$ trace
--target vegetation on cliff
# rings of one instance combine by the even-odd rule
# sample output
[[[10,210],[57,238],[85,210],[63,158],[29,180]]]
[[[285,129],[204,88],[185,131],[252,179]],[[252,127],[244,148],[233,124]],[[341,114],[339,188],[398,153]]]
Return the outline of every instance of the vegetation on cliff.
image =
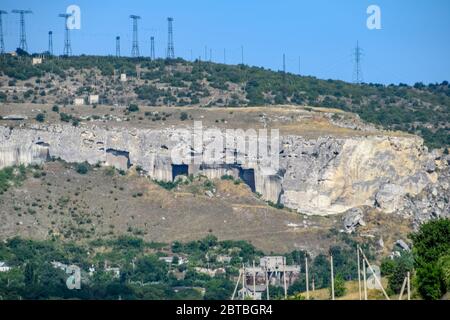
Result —
[[[340,109],[356,113],[364,120],[389,129],[400,130],[421,135],[431,148],[450,146],[450,87],[448,82],[425,85],[420,83],[410,86],[404,84],[394,85],[369,84],[355,85],[335,80],[322,80],[312,77],[276,72],[262,68],[243,65],[226,65],[200,61],[190,62],[179,59],[173,60],[158,60],[87,56],[74,57],[62,59],[45,59],[43,64],[32,66],[28,57],[4,57],[0,60],[0,67],[7,85],[14,87],[17,81],[27,81],[29,88],[27,95],[9,94],[0,96],[1,101],[18,102],[23,101],[44,102],[53,95],[57,96],[57,88],[54,88],[53,80],[62,81],[76,77],[77,73],[84,72],[96,80],[88,84],[79,83],[76,94],[99,93],[99,86],[94,84],[103,81],[107,88],[101,92],[101,100],[108,105],[114,103],[114,94],[133,95],[125,103],[144,103],[152,105],[198,105],[206,107],[211,106],[247,106],[285,104],[317,106]],[[124,72],[128,77],[135,78],[139,75],[139,81],[133,82],[131,92],[125,93],[123,88],[111,82],[111,77]],[[58,102],[69,103],[69,96]],[[29,82],[31,78],[36,79],[36,85]]]

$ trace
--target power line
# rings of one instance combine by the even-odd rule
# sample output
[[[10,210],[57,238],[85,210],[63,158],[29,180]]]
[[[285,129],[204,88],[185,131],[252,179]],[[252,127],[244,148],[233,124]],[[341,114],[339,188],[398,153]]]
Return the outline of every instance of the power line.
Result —
[[[28,50],[26,37],[25,20],[25,16],[26,14],[30,14],[33,12],[30,10],[21,10],[15,9],[11,12],[14,13],[20,14],[20,35],[19,48],[22,50],[26,51]]]
[[[4,40],[3,27],[2,15],[7,14],[7,12],[3,10],[0,10],[0,54],[4,54],[5,52]]]
[[[133,19],[133,33],[132,52],[132,57],[139,57],[140,55],[139,51],[138,34],[138,20],[142,18],[141,17],[136,15],[130,15],[130,18]]]
[[[64,13],[65,14],[59,14],[59,17],[61,17],[65,19],[65,31],[64,44],[64,48],[63,55],[66,56],[70,56],[72,53],[71,43],[70,38],[70,31],[68,25],[68,18],[72,16],[72,14],[68,14]]]
[[[359,45],[359,41],[357,41],[357,44],[354,53],[354,83],[359,84],[360,84],[363,82],[363,78],[361,64],[362,50]]]
[[[48,51],[49,55],[53,56],[53,33],[54,32],[50,31],[48,33]]]
[[[175,20],[171,17],[169,17],[167,18],[168,22],[168,40],[167,55],[167,59],[173,59],[175,58],[174,49],[173,30],[173,20]]]

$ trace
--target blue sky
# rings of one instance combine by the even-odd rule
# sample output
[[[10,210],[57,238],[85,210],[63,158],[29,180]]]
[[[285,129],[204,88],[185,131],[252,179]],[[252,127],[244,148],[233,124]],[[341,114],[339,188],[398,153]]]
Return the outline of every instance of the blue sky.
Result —
[[[54,53],[61,54],[63,49],[64,21],[56,15],[63,13],[68,5],[75,4],[81,8],[81,30],[75,30],[71,33],[73,54],[115,54],[115,35],[121,35],[122,55],[131,55],[132,24],[128,16],[137,13],[143,17],[139,22],[140,55],[150,55],[150,35],[156,36],[156,56],[164,56],[167,43],[167,16],[174,17],[175,55],[191,60],[191,49],[194,57],[204,56],[205,48],[212,49],[214,61],[223,62],[223,52],[226,48],[226,62],[234,64],[241,62],[241,45],[244,45],[244,59],[246,64],[261,66],[277,70],[282,68],[282,54],[286,54],[287,71],[297,73],[299,56],[301,73],[325,79],[340,79],[352,82],[353,68],[352,53],[358,39],[364,51],[362,66],[365,82],[392,83],[439,82],[450,79],[450,1],[446,0],[291,0],[182,0],[159,1],[139,0],[118,1],[89,0],[27,0],[1,0],[0,9],[9,11],[13,9],[31,9],[34,13],[26,17],[26,27],[29,52],[41,52],[47,50],[47,32],[53,30]],[[8,51],[15,49],[19,42],[19,16],[10,13],[4,17],[5,46]],[[381,8],[382,30],[369,30],[366,26],[366,8],[373,3]]]

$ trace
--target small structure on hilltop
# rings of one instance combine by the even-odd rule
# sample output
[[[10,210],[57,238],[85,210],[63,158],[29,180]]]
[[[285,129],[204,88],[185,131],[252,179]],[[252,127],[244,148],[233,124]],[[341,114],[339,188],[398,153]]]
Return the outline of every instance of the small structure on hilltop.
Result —
[[[89,104],[93,105],[94,104],[98,104],[99,102],[99,95],[89,95]]]
[[[73,100],[73,104],[76,105],[85,105],[85,99],[83,98],[76,98]]]

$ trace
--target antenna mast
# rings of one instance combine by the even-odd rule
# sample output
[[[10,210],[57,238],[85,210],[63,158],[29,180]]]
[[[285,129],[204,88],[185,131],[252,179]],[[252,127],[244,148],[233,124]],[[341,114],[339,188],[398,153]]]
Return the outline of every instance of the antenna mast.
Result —
[[[63,56],[68,56],[72,55],[72,51],[70,37],[70,30],[68,26],[68,18],[72,16],[72,14],[69,14],[65,13],[63,14],[59,14],[59,18],[60,17],[65,19],[65,29],[64,46]]]
[[[174,50],[173,31],[173,20],[175,20],[171,17],[169,17],[168,19],[167,17],[168,23],[168,42],[167,55],[167,59],[174,59],[175,57]]]
[[[120,57],[120,36],[116,36],[116,57]]]
[[[20,39],[19,48],[22,50],[26,51],[28,50],[26,38],[25,19],[25,14],[30,14],[33,12],[30,10],[18,10],[16,9],[11,11],[14,13],[20,14]]]
[[[155,60],[155,44],[154,40],[155,40],[154,36],[151,36],[150,41],[151,39],[151,49],[150,56],[151,60]]]
[[[3,10],[0,10],[0,54],[4,54],[5,52],[4,39],[3,28],[2,15],[7,14],[7,12]]]
[[[139,51],[138,34],[138,20],[142,18],[141,17],[136,15],[130,15],[130,18],[133,19],[133,34],[132,53],[132,57],[139,57],[140,55]]]
[[[48,51],[49,55],[53,56],[53,33],[54,32],[50,31],[48,33]]]

